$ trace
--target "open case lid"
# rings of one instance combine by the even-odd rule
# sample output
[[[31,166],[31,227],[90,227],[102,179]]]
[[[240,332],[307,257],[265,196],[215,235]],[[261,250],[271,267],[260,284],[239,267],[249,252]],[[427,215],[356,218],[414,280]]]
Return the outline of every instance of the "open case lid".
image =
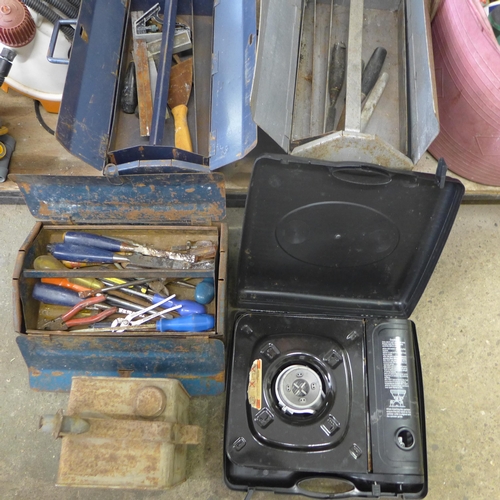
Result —
[[[449,234],[464,191],[463,185],[455,179],[446,178],[444,161],[437,175],[392,171],[373,165],[319,162],[288,156],[269,156],[257,158],[251,179],[244,220],[238,270],[237,305],[248,309],[322,313],[360,317],[371,316],[408,318],[414,309],[428,282]]]
[[[125,175],[117,177],[79,176],[14,175],[10,178],[17,183],[31,213],[38,221],[70,224],[183,224],[188,225],[200,224],[204,225],[224,219],[226,212],[224,175],[212,173],[178,174],[138,175]]]

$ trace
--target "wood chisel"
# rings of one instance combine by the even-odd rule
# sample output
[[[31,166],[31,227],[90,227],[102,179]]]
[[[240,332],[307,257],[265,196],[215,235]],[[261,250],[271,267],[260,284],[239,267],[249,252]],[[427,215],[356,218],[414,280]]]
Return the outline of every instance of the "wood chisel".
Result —
[[[362,73],[361,92],[360,100],[362,105],[378,79],[388,51],[382,47],[377,47],[372,54]],[[343,130],[345,126],[346,105],[345,104],[336,130]]]
[[[346,46],[342,41],[334,44],[332,51],[329,69],[328,83],[329,101],[325,126],[325,133],[334,130],[335,110],[335,105],[344,81],[346,65]]]

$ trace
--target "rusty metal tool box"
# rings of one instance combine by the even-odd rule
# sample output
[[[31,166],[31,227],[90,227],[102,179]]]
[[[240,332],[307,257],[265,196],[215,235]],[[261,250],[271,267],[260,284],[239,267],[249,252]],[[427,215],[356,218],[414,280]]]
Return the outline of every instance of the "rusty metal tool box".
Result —
[[[56,132],[56,136],[66,149],[100,171],[107,165],[119,165],[111,170],[115,173],[128,173],[137,168],[157,172],[168,170],[194,170],[207,172],[243,158],[257,143],[257,128],[250,113],[250,96],[255,60],[256,32],[256,3],[242,0],[168,0],[159,2],[160,14],[163,18],[163,27],[156,85],[153,98],[151,127],[149,137],[142,137],[139,132],[139,119],[133,114],[125,114],[120,107],[120,94],[123,87],[128,64],[132,59],[132,14],[147,11],[156,4],[156,0],[89,0],[82,4],[76,28]],[[165,119],[169,89],[173,35],[177,20],[190,27],[192,37],[193,85],[188,105],[188,122],[193,144],[193,153],[174,147],[174,121],[172,117]]]
[[[73,176],[62,177],[19,175],[15,178],[30,210],[38,221],[19,251],[13,278],[14,323],[18,345],[28,367],[30,383],[32,389],[66,391],[70,389],[72,376],[168,377],[180,380],[190,395],[210,395],[222,392],[224,388],[224,325],[226,310],[226,270],[227,228],[223,221],[225,214],[225,189],[223,175],[213,173],[175,174],[127,175],[113,178]],[[112,273],[117,277],[212,277],[215,283],[215,300],[207,306],[207,313],[215,315],[215,329],[200,333],[117,333],[112,331],[84,336],[69,335],[62,332],[50,332],[40,328],[38,313],[39,302],[32,298],[33,287],[42,277],[105,277],[110,271],[96,271],[91,268],[60,270],[35,270],[33,264],[35,257],[46,253],[47,244],[61,241],[66,230],[86,231],[164,248],[190,240],[210,240],[217,245],[218,250],[213,270],[118,270]]]

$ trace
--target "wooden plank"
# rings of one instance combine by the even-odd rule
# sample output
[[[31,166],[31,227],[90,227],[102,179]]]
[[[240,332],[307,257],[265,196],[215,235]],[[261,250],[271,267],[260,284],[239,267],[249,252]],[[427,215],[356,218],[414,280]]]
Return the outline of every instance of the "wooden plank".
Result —
[[[52,175],[101,175],[101,172],[70,154],[53,136],[46,132],[38,122],[35,115],[33,100],[10,89],[8,93],[0,92],[0,115],[1,123],[9,128],[9,133],[18,141],[10,165],[10,173]],[[265,134],[260,131],[258,146],[244,158],[219,170],[226,178],[226,194],[243,196],[247,193],[253,162],[261,154],[282,152],[278,146]],[[466,187],[465,200],[500,200],[500,187],[481,185],[462,178],[450,172],[452,176],[460,178]],[[8,180],[0,185],[0,203],[17,203],[22,201],[19,189],[14,182]],[[415,167],[416,171],[435,173],[436,160],[427,152]],[[42,108],[42,116],[50,127],[55,128],[58,115],[46,113]]]

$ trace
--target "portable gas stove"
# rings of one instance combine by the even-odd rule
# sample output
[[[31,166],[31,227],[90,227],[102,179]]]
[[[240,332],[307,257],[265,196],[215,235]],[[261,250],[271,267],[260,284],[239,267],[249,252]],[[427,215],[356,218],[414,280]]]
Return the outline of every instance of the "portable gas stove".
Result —
[[[422,380],[415,324],[407,319],[428,282],[451,228],[463,193],[460,182],[446,178],[442,162],[437,176],[389,171],[372,165],[317,163],[291,157],[267,156],[256,161],[250,186],[245,216],[238,272],[238,305],[242,310],[236,319],[228,383],[228,395],[225,434],[225,476],[228,487],[249,491],[259,489],[324,498],[398,496],[423,499],[427,491],[425,423]]]

